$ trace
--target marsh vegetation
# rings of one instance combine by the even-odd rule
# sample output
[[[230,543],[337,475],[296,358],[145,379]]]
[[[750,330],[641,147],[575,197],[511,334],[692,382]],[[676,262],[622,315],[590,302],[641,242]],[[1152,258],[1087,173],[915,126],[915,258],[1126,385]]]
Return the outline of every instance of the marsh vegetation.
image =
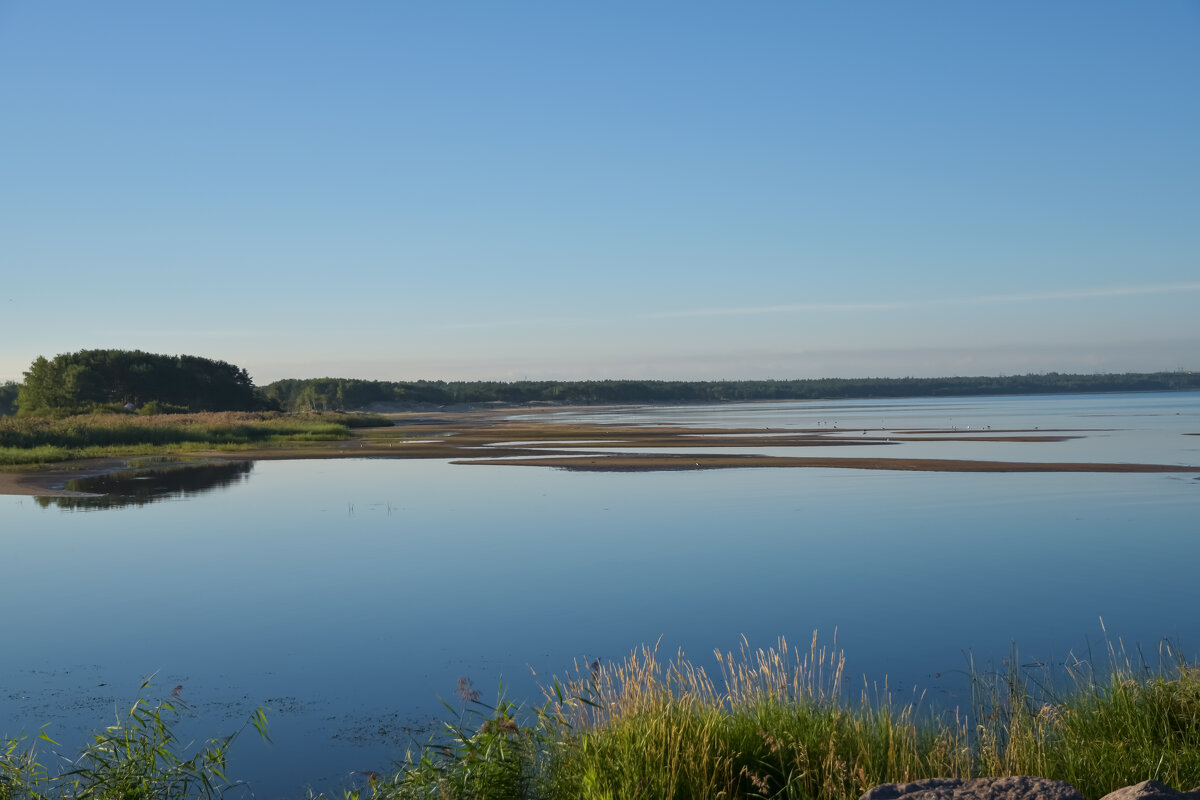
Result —
[[[971,671],[971,709],[927,709],[920,694],[903,700],[881,685],[850,689],[841,652],[820,646],[815,633],[808,651],[796,653],[783,638],[773,648],[716,654],[719,675],[711,676],[681,655],[669,660],[647,646],[618,663],[590,663],[544,687],[544,701],[535,708],[513,704],[502,696],[488,704],[465,678],[441,732],[392,771],[358,773],[346,800],[403,800],[409,798],[527,798],[605,800],[621,798],[854,800],[874,785],[933,777],[1033,775],[1071,782],[1090,800],[1123,786],[1149,779],[1184,788],[1200,783],[1200,671],[1164,645],[1156,668],[1110,644],[1104,668],[1087,659],[1072,659],[1059,670],[1021,666],[1016,650],[997,671]],[[9,739],[0,758],[0,800],[75,800],[207,798],[250,788],[226,775],[226,757],[237,732],[190,750],[175,738],[169,723],[183,708],[171,698],[154,705],[139,699],[129,714],[104,730],[76,757],[47,762],[29,742]],[[266,736],[266,714],[259,708],[246,724]]]
[[[389,420],[374,415],[356,414],[289,415],[276,412],[210,412],[206,413],[143,416],[117,413],[97,413],[56,418],[44,417],[11,417],[0,419],[0,465],[36,464],[74,459],[207,450],[233,450],[256,446],[300,446],[313,443],[339,441],[349,438],[351,428],[392,424]]]

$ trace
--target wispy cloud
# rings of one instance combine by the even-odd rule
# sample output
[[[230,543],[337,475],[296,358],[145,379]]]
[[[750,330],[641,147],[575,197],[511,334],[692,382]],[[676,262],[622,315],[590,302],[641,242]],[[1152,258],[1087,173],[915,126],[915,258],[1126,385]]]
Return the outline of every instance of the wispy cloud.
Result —
[[[1032,302],[1068,299],[1078,299],[1163,294],[1200,291],[1200,282],[1184,282],[1172,284],[1155,284],[1115,287],[1086,288],[1034,293],[991,295],[943,300],[942,303],[993,303]]]
[[[803,312],[850,312],[892,310],[914,307],[916,303],[889,302],[878,303],[805,303],[762,306],[751,306],[655,312],[642,315],[644,319],[712,316],[735,316]]]
[[[449,322],[431,327],[436,330],[449,331],[520,327],[560,327],[578,324],[585,320],[579,317],[522,317],[517,314],[500,318],[469,321],[463,321]]]
[[[738,316],[792,313],[862,312],[913,309],[943,306],[1044,302],[1048,301],[1165,294],[1200,291],[1200,282],[1184,282],[1171,284],[1153,284],[1111,287],[1094,287],[1042,292],[966,296],[947,298],[934,298],[897,302],[837,303],[801,303],[653,312],[641,316],[648,319],[717,316]]]

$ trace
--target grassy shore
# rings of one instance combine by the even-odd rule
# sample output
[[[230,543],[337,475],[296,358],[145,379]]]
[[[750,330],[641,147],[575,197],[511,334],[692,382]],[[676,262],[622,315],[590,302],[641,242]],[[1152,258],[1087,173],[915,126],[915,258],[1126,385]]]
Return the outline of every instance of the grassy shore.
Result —
[[[932,777],[1031,775],[1068,781],[1093,800],[1115,789],[1151,778],[1184,790],[1200,784],[1200,671],[1166,650],[1162,664],[1152,670],[1111,647],[1102,674],[1082,660],[1065,665],[1068,686],[1059,691],[1043,676],[1030,677],[1013,666],[1001,672],[973,674],[973,708],[936,713],[870,688],[851,700],[840,653],[819,647],[815,634],[810,649],[796,654],[782,639],[775,648],[718,654],[719,677],[713,677],[681,656],[665,660],[652,648],[642,649],[620,663],[586,666],[546,687],[546,701],[537,709],[485,703],[466,685],[462,690],[465,712],[392,774],[369,773],[366,786],[346,792],[346,800],[403,800],[407,798],[586,798],[685,798],[689,799],[788,798],[855,800],[872,785]],[[50,775],[25,743],[10,742],[0,760],[0,799],[213,797],[241,786],[224,775],[224,759],[233,737],[212,741],[187,759],[170,734],[167,716],[176,710],[170,701],[160,706],[138,706],[120,725],[108,729],[61,773]],[[266,732],[260,711],[247,723]]]
[[[119,414],[89,414],[58,419],[10,417],[0,418],[0,465],[32,465],[80,459],[135,455],[161,455],[202,450],[235,450],[241,448],[268,446],[301,446],[309,443],[348,440],[351,427],[392,424],[384,418],[372,415],[348,414],[284,414],[272,412],[222,412],[172,415],[142,416]]]

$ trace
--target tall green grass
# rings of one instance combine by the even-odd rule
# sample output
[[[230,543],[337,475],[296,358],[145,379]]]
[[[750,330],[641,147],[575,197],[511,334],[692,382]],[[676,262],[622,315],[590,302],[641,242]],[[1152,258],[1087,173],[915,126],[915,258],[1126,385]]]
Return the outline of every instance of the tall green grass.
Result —
[[[1130,655],[1119,640],[1116,645],[1106,641],[1102,664],[1097,665],[1090,653],[1086,658],[1072,658],[1065,667],[1066,685],[1056,685],[1051,673],[1040,673],[1036,682],[1018,672],[1015,651],[1004,670],[975,675],[973,746],[980,774],[1032,774],[1071,782],[1086,798],[1099,797],[1124,785],[1151,779],[1186,790],[1200,785],[1200,668],[1185,662],[1164,642],[1157,664],[1151,665],[1140,650]]]
[[[581,670],[547,688],[547,701],[531,724],[506,732],[507,750],[496,746],[497,724],[491,717],[473,733],[457,724],[389,780],[378,780],[356,796],[385,800],[404,798],[670,798],[705,800],[764,798],[855,800],[874,785],[936,777],[1032,775],[1072,782],[1088,799],[1151,778],[1184,789],[1200,784],[1200,671],[1167,653],[1154,671],[1126,657],[1122,647],[1107,648],[1108,666],[1098,670],[1082,659],[1069,665],[1061,693],[1049,679],[1052,672],[1024,673],[1014,655],[1001,670],[972,672],[973,708],[957,710],[924,709],[921,696],[901,703],[886,689],[864,686],[855,694],[845,685],[844,660],[836,650],[819,647],[815,635],[808,652],[794,653],[784,639],[771,649],[752,650],[744,640],[739,653],[717,653],[719,676],[713,677],[681,655],[663,660],[654,648],[643,648],[622,662]],[[513,776],[509,783],[492,782],[484,792],[471,778]]]
[[[551,764],[557,781],[578,787],[580,797],[746,798],[751,797],[856,798],[876,783],[967,773],[971,768],[962,725],[926,724],[913,704],[898,706],[886,691],[878,697],[864,689],[856,703],[847,702],[843,656],[833,648],[820,647],[815,636],[807,653],[794,653],[782,638],[774,648],[753,650],[744,639],[739,653],[716,653],[720,676],[714,678],[679,654],[665,662],[649,647],[620,663],[593,669],[551,692],[557,720],[570,744]]]
[[[40,445],[31,447],[6,447],[0,446],[0,465],[16,466],[21,465],[33,465],[66,460],[71,458],[71,449],[49,445]]]
[[[214,800],[246,784],[226,777],[227,756],[235,739],[250,726],[269,741],[266,718],[262,709],[257,709],[237,732],[196,745],[179,741],[172,728],[187,705],[175,698],[152,703],[146,696],[151,684],[147,680],[140,687],[137,699],[126,713],[117,715],[114,724],[95,734],[77,756],[70,759],[56,758],[55,768],[42,763],[36,748],[21,739],[0,740],[0,800],[180,800],[187,798]],[[54,747],[58,744],[42,731],[38,739]]]
[[[807,651],[794,652],[783,639],[770,649],[751,649],[745,640],[737,653],[717,653],[715,677],[681,655],[662,659],[655,648],[643,648],[619,663],[587,665],[545,687],[545,702],[538,709],[522,709],[501,698],[489,705],[467,684],[461,692],[465,705],[423,749],[409,754],[392,774],[370,773],[367,787],[344,792],[343,800],[408,800],[412,798],[486,798],[735,800],[757,798],[855,800],[876,784],[942,777],[1029,775],[1069,781],[1089,800],[1150,778],[1184,790],[1200,784],[1200,671],[1165,646],[1153,668],[1118,644],[1105,646],[1105,665],[1097,668],[1090,659],[1073,659],[1058,678],[1052,672],[1021,669],[1015,652],[999,670],[971,671],[972,707],[961,711],[925,709],[919,696],[901,703],[885,689],[847,687],[842,654],[819,645],[815,635]],[[78,798],[208,798],[237,783],[224,778],[224,756],[233,737],[212,743],[185,761],[163,721],[172,707],[136,707],[127,720],[101,734],[68,771],[51,778],[19,741],[0,748],[0,800],[64,800]],[[260,712],[250,722],[265,725]]]
[[[351,428],[392,424],[385,417],[357,414],[321,414],[293,415],[270,412],[223,412],[152,416],[121,414],[93,414],[62,418],[7,417],[0,420],[0,464],[17,465],[112,455],[142,454],[165,448],[181,449],[224,448],[255,445],[337,441],[349,438]]]

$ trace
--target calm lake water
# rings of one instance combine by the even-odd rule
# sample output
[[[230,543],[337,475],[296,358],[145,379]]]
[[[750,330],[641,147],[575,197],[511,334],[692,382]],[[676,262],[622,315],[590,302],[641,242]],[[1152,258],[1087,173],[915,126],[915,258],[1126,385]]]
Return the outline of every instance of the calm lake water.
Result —
[[[306,785],[334,791],[362,770],[386,770],[441,712],[440,696],[457,706],[456,680],[468,676],[487,700],[502,681],[510,697],[536,699],[536,683],[597,657],[617,661],[645,642],[710,663],[712,648],[736,649],[743,634],[755,646],[771,646],[781,634],[804,650],[815,629],[846,651],[848,671],[951,705],[959,702],[968,652],[979,662],[1000,661],[1016,642],[1023,660],[1053,662],[1102,648],[1103,631],[1155,654],[1164,638],[1194,658],[1200,651],[1200,482],[1195,474],[970,474],[801,469],[604,473],[382,460],[262,462],[194,482],[126,494],[96,508],[0,496],[0,734],[36,733],[42,724],[69,752],[131,700],[143,677],[154,674],[152,696],[163,699],[177,686],[192,708],[182,730],[193,737],[230,733],[259,705],[268,706],[274,745],[247,735],[236,748],[230,772],[253,781],[258,797],[299,796]],[[541,415],[554,420],[760,428],[914,429],[918,428],[1079,430],[1082,438],[1052,443],[923,443],[857,448],[848,455],[1200,464],[1200,416],[1200,393],[1177,393],[698,406]]]

